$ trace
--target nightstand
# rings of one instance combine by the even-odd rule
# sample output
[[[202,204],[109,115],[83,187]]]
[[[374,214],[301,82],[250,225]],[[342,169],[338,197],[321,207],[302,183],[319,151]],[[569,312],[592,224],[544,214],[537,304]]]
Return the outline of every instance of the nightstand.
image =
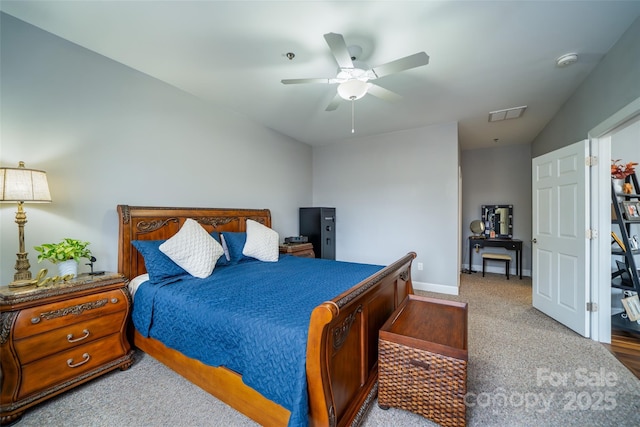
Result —
[[[290,254],[294,256],[311,258],[315,258],[315,254],[311,243],[287,243],[279,245],[279,252],[282,254]]]
[[[133,353],[127,339],[126,328],[131,303],[124,276],[116,273],[106,273],[102,275],[81,275],[70,281],[42,287],[9,288],[0,285],[0,360],[2,371],[0,378],[0,423],[5,424],[17,420],[27,408],[117,368],[124,370],[130,367],[133,361]]]

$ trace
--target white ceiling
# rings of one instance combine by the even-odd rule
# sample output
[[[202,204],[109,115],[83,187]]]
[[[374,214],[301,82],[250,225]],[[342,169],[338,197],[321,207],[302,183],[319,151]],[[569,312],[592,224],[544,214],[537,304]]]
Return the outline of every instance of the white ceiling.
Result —
[[[495,146],[494,138],[505,145],[530,143],[630,25],[640,14],[640,1],[314,1],[1,1],[0,10],[13,16],[197,96],[226,107],[307,144],[322,145],[350,138],[458,121],[462,150]],[[375,83],[404,97],[393,103],[367,95],[355,103],[355,135],[351,134],[351,105],[346,100],[333,112],[324,111],[336,92],[336,84],[282,85],[281,79],[335,77],[338,67],[322,35],[331,32],[343,34],[347,45],[360,45],[364,51],[360,59],[373,67],[423,50],[431,57],[428,65],[377,79]],[[523,118],[493,123],[488,122],[489,111],[527,105]],[[570,51],[580,55],[577,63],[564,68],[556,67],[555,59]],[[286,52],[296,53],[293,60],[287,59]]]

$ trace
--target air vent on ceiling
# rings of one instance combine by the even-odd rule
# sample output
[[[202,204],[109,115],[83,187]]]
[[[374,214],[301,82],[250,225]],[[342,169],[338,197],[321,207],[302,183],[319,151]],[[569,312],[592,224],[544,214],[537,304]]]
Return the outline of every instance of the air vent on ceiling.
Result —
[[[489,122],[493,122],[505,120],[510,119],[514,119],[518,118],[522,116],[527,106],[516,107],[507,109],[499,110],[490,112],[488,120]]]

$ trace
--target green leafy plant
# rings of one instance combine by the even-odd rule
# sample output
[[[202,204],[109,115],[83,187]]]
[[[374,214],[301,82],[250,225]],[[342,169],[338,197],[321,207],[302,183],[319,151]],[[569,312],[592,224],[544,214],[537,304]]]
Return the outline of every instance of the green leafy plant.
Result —
[[[34,249],[39,253],[38,258],[38,262],[45,260],[47,260],[55,264],[69,260],[74,260],[79,262],[81,258],[89,258],[92,256],[91,251],[86,247],[91,243],[68,238],[64,238],[60,243],[45,243],[40,246],[35,246]]]

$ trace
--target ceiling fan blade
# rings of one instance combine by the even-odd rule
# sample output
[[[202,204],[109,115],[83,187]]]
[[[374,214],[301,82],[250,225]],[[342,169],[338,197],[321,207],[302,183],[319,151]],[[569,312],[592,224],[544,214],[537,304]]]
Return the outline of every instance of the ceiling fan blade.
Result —
[[[334,98],[332,100],[328,105],[325,110],[326,111],[333,111],[337,109],[340,104],[342,98],[341,98],[337,93]]]
[[[330,81],[334,79],[322,78],[308,78],[304,79],[284,79],[280,81],[284,84],[294,84],[315,83],[323,83],[327,84],[332,82]]]
[[[429,60],[429,56],[424,52],[420,52],[415,54],[386,63],[371,69],[378,78],[391,74],[428,64]]]
[[[343,37],[341,34],[331,33],[323,35],[326,41],[329,46],[332,53],[335,58],[337,63],[340,68],[354,68],[352,60]]]
[[[369,83],[369,87],[367,93],[384,100],[393,102],[398,101],[403,97],[398,94],[375,84]]]

